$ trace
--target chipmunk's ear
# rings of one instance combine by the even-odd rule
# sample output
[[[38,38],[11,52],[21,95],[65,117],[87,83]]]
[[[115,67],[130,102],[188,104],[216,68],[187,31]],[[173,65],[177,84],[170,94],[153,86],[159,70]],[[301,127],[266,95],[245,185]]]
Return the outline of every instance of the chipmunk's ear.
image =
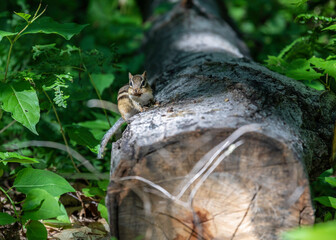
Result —
[[[129,71],[129,79],[130,81],[133,77],[133,76]]]
[[[143,78],[146,79],[147,75],[146,71],[144,71],[142,75]]]

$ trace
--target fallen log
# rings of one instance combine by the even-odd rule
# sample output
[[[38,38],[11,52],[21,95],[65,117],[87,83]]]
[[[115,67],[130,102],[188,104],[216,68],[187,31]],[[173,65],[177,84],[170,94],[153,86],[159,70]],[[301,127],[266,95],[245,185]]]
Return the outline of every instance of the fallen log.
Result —
[[[112,146],[111,173],[111,182],[108,190],[107,203],[109,211],[111,234],[119,239],[133,239],[141,235],[149,239],[279,239],[282,232],[291,228],[315,222],[309,187],[309,177],[314,177],[329,166],[330,146],[334,121],[336,117],[336,97],[330,93],[313,90],[299,82],[273,72],[252,61],[244,44],[221,16],[217,2],[213,0],[203,1],[195,0],[178,2],[174,8],[161,17],[152,18],[153,24],[147,35],[146,46],[146,67],[150,83],[155,85],[155,98],[161,104],[134,116],[121,138]],[[146,1],[152,5],[145,12],[148,18],[160,1]]]

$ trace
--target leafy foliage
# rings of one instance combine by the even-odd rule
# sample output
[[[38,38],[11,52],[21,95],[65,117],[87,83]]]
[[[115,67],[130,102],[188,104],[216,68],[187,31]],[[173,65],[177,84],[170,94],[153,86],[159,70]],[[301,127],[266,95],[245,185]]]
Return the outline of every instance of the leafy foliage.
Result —
[[[75,190],[66,180],[52,172],[56,171],[60,174],[70,173],[76,178],[76,171],[90,174],[88,170],[68,153],[46,147],[31,147],[12,152],[10,148],[18,143],[36,140],[62,143],[74,149],[83,156],[98,170],[105,173],[109,171],[109,162],[95,160],[95,154],[100,140],[106,131],[118,118],[117,114],[86,108],[86,101],[92,98],[100,98],[115,102],[118,89],[127,82],[127,71],[138,73],[142,67],[144,56],[138,51],[148,24],[143,24],[135,0],[117,1],[119,0],[56,1],[49,4],[48,10],[39,5],[37,11],[31,11],[36,5],[36,1],[19,0],[15,1],[3,1],[0,5],[0,82],[0,173],[1,179],[14,188],[0,189],[6,202],[16,205],[0,214],[0,225],[13,223],[26,226],[28,239],[46,239],[46,231],[40,220],[68,223],[69,219],[59,196]],[[253,57],[261,62],[268,57],[267,64],[271,69],[290,76],[318,89],[329,89],[335,91],[335,21],[335,0],[327,1],[285,0],[271,1],[255,0],[253,4],[245,0],[224,1],[227,5],[230,16],[234,18],[251,50]],[[313,185],[316,195],[315,202],[318,207],[318,221],[332,220],[334,215],[333,200],[336,196],[334,190],[334,178],[330,175],[320,177]],[[107,218],[107,212],[104,202],[108,181],[86,181],[78,178],[76,184],[85,182],[85,187],[75,188],[96,201],[102,217]],[[156,15],[164,13],[173,7],[173,3],[162,4],[154,11]],[[21,192],[22,198],[12,203],[13,191]],[[45,211],[49,208],[53,208],[52,214]]]
[[[269,68],[273,70],[286,75],[297,80],[301,80],[305,84],[318,90],[325,90],[325,89],[336,92],[336,79],[335,68],[336,66],[335,55],[331,54],[335,48],[333,41],[333,35],[328,32],[324,32],[327,30],[333,30],[336,19],[331,17],[307,13],[297,15],[295,21],[306,26],[310,29],[301,37],[299,37],[282,50],[278,56],[268,56],[266,63]]]
[[[11,224],[17,221],[16,220],[16,219],[7,213],[4,213],[0,212],[0,225],[4,225]]]
[[[336,222],[335,221],[321,224],[317,224],[312,227],[306,227],[294,230],[291,231],[285,234],[284,233],[283,239],[286,240],[317,240],[315,239],[323,240],[332,240],[335,238],[336,232]]]
[[[48,171],[36,169],[29,168],[25,168],[18,173],[13,185],[17,190],[23,193],[27,194],[38,186],[38,188],[43,190],[55,197],[63,194],[67,192],[73,192],[75,191],[66,180],[54,173]]]
[[[17,1],[6,1],[0,7],[0,21],[0,136],[1,143],[0,156],[0,175],[14,187],[7,190],[1,187],[0,192],[13,207],[1,215],[2,226],[16,222],[21,226],[25,226],[28,239],[46,239],[47,233],[43,223],[69,223],[69,218],[63,205],[59,199],[62,194],[75,191],[65,179],[49,170],[56,170],[60,173],[89,172],[84,165],[79,165],[71,154],[48,148],[25,148],[13,153],[10,147],[22,142],[30,143],[31,140],[42,140],[66,144],[65,149],[71,147],[87,158],[96,169],[108,173],[109,163],[95,159],[98,144],[106,131],[119,117],[115,114],[109,114],[99,109],[90,109],[86,107],[86,101],[92,98],[99,98],[116,101],[117,90],[128,81],[125,71],[138,72],[145,57],[137,52],[141,44],[144,29],[139,12],[134,1],[103,0],[83,2],[58,1],[49,5],[49,12],[40,4],[35,12],[28,11],[35,4],[30,1]],[[97,201],[97,207],[107,221],[107,211],[103,200],[106,194],[106,183],[102,189],[101,182],[91,182],[84,191]],[[12,199],[14,191],[26,197],[16,202]],[[82,8],[87,8],[87,15],[82,14]],[[68,15],[63,12],[72,11]],[[16,210],[19,205],[21,210]]]
[[[39,240],[47,239],[47,231],[45,227],[41,222],[34,220],[30,222],[27,227],[27,235],[28,239],[32,239]]]
[[[36,159],[20,155],[20,154],[13,152],[0,152],[0,162],[4,163],[13,162],[25,164],[29,164],[38,163],[38,162]]]
[[[38,100],[36,92],[27,82],[18,82],[20,83],[6,84],[2,84],[0,87],[0,102],[2,102],[1,108],[5,111],[11,113],[13,118],[17,121],[21,123],[31,131],[37,135],[36,127],[36,123],[37,124],[40,118],[40,109]]]

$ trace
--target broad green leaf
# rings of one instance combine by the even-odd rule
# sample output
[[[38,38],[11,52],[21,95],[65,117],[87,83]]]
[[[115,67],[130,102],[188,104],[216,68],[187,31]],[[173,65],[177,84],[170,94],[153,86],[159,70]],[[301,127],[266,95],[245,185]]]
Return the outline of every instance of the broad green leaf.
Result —
[[[22,207],[24,213],[23,214],[23,218],[26,219],[36,220],[54,218],[60,215],[64,215],[60,207],[60,205],[56,198],[50,194],[46,191],[42,189],[40,189],[36,188],[29,191]]]
[[[6,213],[0,212],[0,225],[4,225],[11,224],[17,221],[17,219]]]
[[[32,16],[30,14],[22,13],[13,12],[15,13],[15,14],[22,18],[27,22],[30,20],[28,19]]]
[[[324,180],[331,185],[331,186],[336,187],[336,178],[334,177],[325,177]]]
[[[65,179],[58,175],[54,173],[49,171],[29,168],[25,168],[25,169],[20,170],[14,182],[14,187],[20,192],[27,194],[31,190],[36,188],[43,189],[53,196],[59,196],[67,192],[76,192],[71,186]]]
[[[336,221],[331,221],[333,222],[322,223],[309,227],[302,227],[283,234],[283,240],[335,240],[336,232]]]
[[[314,200],[320,203],[325,206],[335,208],[336,210],[336,198],[328,196],[322,196],[320,197],[314,198]]]
[[[315,57],[311,57],[313,58],[309,59],[309,62],[324,71],[323,73],[326,74],[326,73],[330,75],[331,76],[336,79],[336,60],[326,60],[319,58]]]
[[[318,73],[310,66],[310,62],[307,60],[302,58],[298,58],[291,62],[290,63],[287,71],[285,72],[286,76],[293,78],[297,80],[301,80],[310,81],[319,79],[323,74],[319,73]]]
[[[0,84],[0,103],[2,103],[1,108],[5,111],[11,113],[13,118],[29,129],[29,130],[38,135],[36,129],[36,125],[39,121],[40,117],[40,110],[39,103],[36,92],[29,84],[28,82],[22,82],[18,83],[13,83],[12,85],[8,84]]]
[[[334,24],[330,26],[323,29],[322,28],[323,31],[328,30],[336,31],[336,24]]]
[[[315,70],[311,69],[308,70],[304,69],[292,69],[287,71],[286,74],[288,77],[293,78],[297,80],[301,80],[310,81],[318,79],[323,75],[321,74],[316,72]]]
[[[333,173],[333,169],[331,168],[327,170],[322,173],[321,173],[319,177],[328,177],[332,175]]]
[[[0,152],[0,162],[13,162],[25,164],[30,164],[37,163],[40,162],[33,158],[26,157],[14,152]]]
[[[315,89],[321,91],[325,90],[325,86],[318,80],[314,80],[312,81],[305,81],[303,82],[305,85]]]
[[[42,17],[37,20],[30,25],[23,33],[24,34],[44,33],[47,34],[55,34],[59,35],[63,37],[67,40],[69,40],[75,35],[82,31],[81,30],[87,26],[89,24],[81,25],[73,23],[66,23],[62,24],[55,21],[52,18],[48,17]],[[24,26],[19,27],[22,29]]]
[[[69,136],[71,140],[75,141],[77,144],[91,148],[93,148],[97,146],[100,142],[96,139],[95,139],[93,135],[89,130],[89,129],[76,125],[71,125],[73,126],[68,126],[66,127],[66,131]]]
[[[57,217],[57,221],[61,222],[62,223],[71,223],[69,217],[63,204],[60,204],[60,208],[63,214],[58,216]]]
[[[34,220],[32,221],[31,221],[27,227],[27,236],[28,240],[46,240],[47,238],[47,230],[44,225],[41,222]]]
[[[95,85],[98,90],[99,93],[102,94],[104,90],[110,86],[113,82],[115,78],[116,77],[112,74],[92,74],[91,76]]]
[[[18,33],[16,32],[9,32],[1,30],[0,31],[0,41],[1,41],[3,37],[7,37],[16,35]]]
[[[106,195],[105,194],[104,191],[97,187],[89,187],[87,188],[83,188],[82,191],[85,196],[89,197],[98,196],[102,197]]]
[[[99,211],[102,218],[104,218],[108,223],[108,214],[107,209],[105,203],[105,198],[103,198],[98,205],[98,211]]]

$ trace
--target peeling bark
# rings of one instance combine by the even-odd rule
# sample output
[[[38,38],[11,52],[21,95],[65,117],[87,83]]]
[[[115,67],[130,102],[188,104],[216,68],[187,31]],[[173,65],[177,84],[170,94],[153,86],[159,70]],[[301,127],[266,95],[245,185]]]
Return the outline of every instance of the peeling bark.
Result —
[[[148,239],[279,239],[280,232],[304,224],[312,224],[314,219],[309,186],[308,175],[312,177],[330,165],[328,161],[334,120],[336,116],[336,98],[332,94],[313,90],[296,81],[270,71],[249,59],[247,48],[223,19],[214,0],[203,1],[195,0],[184,4],[177,3],[173,9],[163,16],[153,19],[153,25],[147,36],[146,49],[146,68],[150,81],[156,88],[155,98],[161,105],[134,116],[120,140],[113,144],[112,152],[111,183],[108,190],[108,198],[111,232],[120,239],[132,239],[142,234]],[[225,158],[201,186],[193,200],[191,208],[185,207],[173,199],[168,199],[148,185],[138,180],[118,181],[122,177],[141,176],[162,187],[175,197],[181,188],[181,183],[201,158],[238,128],[253,123],[259,124],[260,130],[248,133],[239,138],[245,142]],[[186,201],[197,180],[180,200]],[[153,7],[162,1],[152,1]],[[146,14],[151,14],[152,6]]]

